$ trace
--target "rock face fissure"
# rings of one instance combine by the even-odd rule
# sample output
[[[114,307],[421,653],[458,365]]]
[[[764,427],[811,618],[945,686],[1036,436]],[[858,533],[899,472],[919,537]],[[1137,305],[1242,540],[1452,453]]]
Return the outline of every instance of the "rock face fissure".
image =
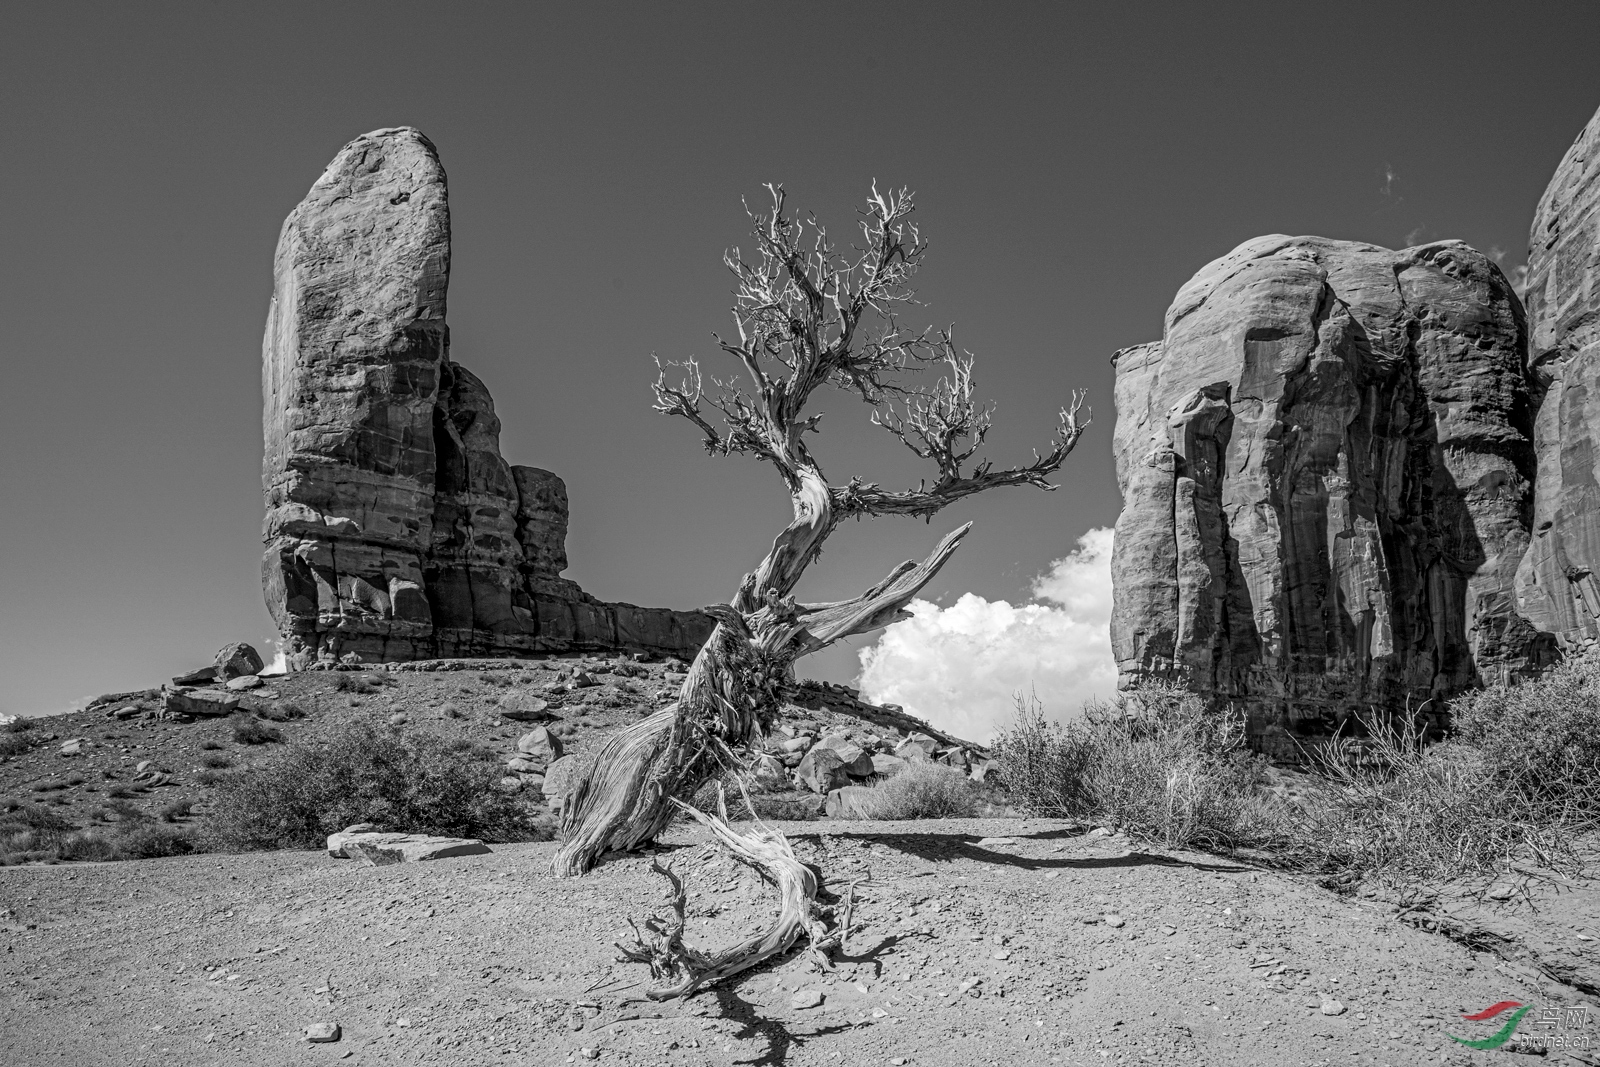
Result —
[[[446,303],[450,264],[450,223],[445,174],[433,144],[413,128],[374,130],[345,146],[284,223],[276,253],[274,291],[263,344],[265,543],[263,578],[266,600],[293,658],[373,662],[447,656],[497,656],[580,648],[616,648],[686,655],[698,650],[714,623],[704,615],[600,602],[564,578],[567,496],[564,481],[548,470],[507,464],[498,450],[499,421],[484,383],[450,358]]]
[[[1565,646],[1576,646],[1600,638],[1600,524],[1600,366],[1600,115],[1598,111],[1562,160],[1538,205],[1531,230],[1526,298],[1530,326],[1529,367],[1543,398],[1533,430],[1538,464],[1532,543],[1517,576],[1522,612],[1539,627],[1557,635]]]
[[[1516,580],[1534,525],[1536,383],[1525,372],[1527,325],[1511,285],[1489,258],[1456,241],[1394,251],[1360,243],[1274,235],[1253,240],[1205,267],[1181,289],[1168,312],[1162,341],[1124,350],[1115,356],[1117,420],[1113,444],[1124,504],[1115,537],[1113,643],[1124,687],[1160,677],[1245,704],[1262,747],[1293,749],[1288,732],[1321,733],[1363,706],[1414,707],[1474,684],[1531,674],[1559,656],[1553,635],[1518,607]]]

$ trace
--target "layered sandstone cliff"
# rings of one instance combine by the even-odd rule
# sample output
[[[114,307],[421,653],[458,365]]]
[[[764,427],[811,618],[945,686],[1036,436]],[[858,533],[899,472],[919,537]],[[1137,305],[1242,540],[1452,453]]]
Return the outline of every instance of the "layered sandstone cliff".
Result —
[[[498,448],[499,421],[484,383],[450,359],[446,304],[450,265],[450,223],[445,175],[434,146],[414,128],[377,130],[347,144],[284,223],[276,254],[274,291],[263,345],[265,542],[263,578],[266,600],[293,658],[347,658],[366,662],[460,655],[491,656],[576,648],[617,648],[680,654],[696,651],[713,624],[705,615],[600,602],[560,575],[566,564],[567,496],[563,480],[547,470],[506,464]]]
[[[1518,611],[1514,580],[1533,526],[1535,396],[1524,368],[1526,328],[1521,305],[1492,261],[1457,241],[1397,250],[1312,237],[1256,238],[1204,268],[1182,289],[1167,313],[1163,340],[1118,352],[1114,449],[1125,504],[1116,528],[1112,637],[1124,686],[1166,677],[1248,707],[1254,731],[1270,749],[1285,729],[1319,733],[1362,706],[1416,704],[1478,683],[1529,673],[1555,656],[1552,641]]]
[[[1538,473],[1532,543],[1517,578],[1522,612],[1539,627],[1554,633],[1568,649],[1600,638],[1600,472],[1600,274],[1600,115],[1598,111],[1563,159],[1539,203],[1530,234],[1526,304],[1530,327],[1529,368],[1543,394],[1534,428]]]

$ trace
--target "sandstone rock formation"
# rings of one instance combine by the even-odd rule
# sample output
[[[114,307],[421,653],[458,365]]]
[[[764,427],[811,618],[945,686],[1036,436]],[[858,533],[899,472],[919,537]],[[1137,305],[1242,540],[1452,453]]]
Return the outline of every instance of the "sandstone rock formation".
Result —
[[[446,303],[450,264],[450,225],[445,174],[433,145],[414,128],[376,130],[347,144],[284,223],[276,254],[274,292],[263,345],[265,523],[263,578],[266,599],[292,657],[370,662],[446,656],[497,656],[574,648],[620,648],[690,655],[709,634],[712,622],[702,615],[600,602],[563,577],[568,502],[563,481],[550,471],[506,464],[498,449],[499,421],[484,383],[450,358]]]
[[[1178,294],[1167,314],[1163,340],[1117,353],[1115,455],[1125,505],[1116,527],[1112,637],[1123,685],[1164,677],[1245,704],[1264,747],[1290,747],[1284,729],[1319,733],[1364,704],[1397,707],[1535,670],[1555,655],[1552,641],[1516,609],[1515,576],[1530,538],[1535,474],[1533,391],[1524,370],[1526,331],[1522,309],[1507,280],[1489,259],[1458,241],[1397,250],[1312,237],[1268,236],[1252,240],[1202,269]]]
[[[1543,394],[1534,429],[1538,474],[1532,544],[1517,577],[1522,612],[1539,627],[1554,633],[1567,648],[1600,638],[1600,473],[1600,393],[1594,388],[1600,376],[1600,115],[1598,111],[1566,154],[1539,203],[1530,234],[1526,303],[1530,329],[1529,368]]]

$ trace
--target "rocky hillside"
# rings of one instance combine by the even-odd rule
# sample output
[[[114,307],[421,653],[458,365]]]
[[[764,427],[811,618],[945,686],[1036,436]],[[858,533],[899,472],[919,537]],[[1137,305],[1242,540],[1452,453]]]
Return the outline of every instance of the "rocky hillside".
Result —
[[[161,689],[106,695],[81,712],[33,721],[33,729],[5,734],[14,753],[0,758],[0,801],[46,803],[78,827],[108,827],[124,819],[168,815],[178,825],[202,824],[213,788],[227,774],[246,772],[287,743],[316,739],[349,722],[378,722],[402,731],[422,731],[488,748],[506,761],[502,788],[526,794],[530,804],[554,807],[573,767],[596,751],[611,732],[672,702],[684,675],[681,660],[571,654],[519,660],[435,660],[359,670],[320,670],[270,676],[246,673],[219,680],[217,666],[179,677]],[[829,796],[855,783],[892,775],[909,761],[937,760],[985,776],[987,753],[891,708],[865,704],[847,688],[808,683],[762,744],[753,785],[772,812],[805,819],[823,814]],[[219,656],[223,674],[251,663],[232,646]],[[846,793],[834,797],[834,809],[849,801]]]

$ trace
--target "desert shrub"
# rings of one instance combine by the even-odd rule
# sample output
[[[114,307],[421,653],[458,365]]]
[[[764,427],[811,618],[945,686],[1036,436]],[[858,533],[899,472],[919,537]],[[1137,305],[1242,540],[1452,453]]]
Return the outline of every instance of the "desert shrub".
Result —
[[[228,769],[232,764],[231,760],[225,755],[213,753],[202,756],[201,761],[202,766],[214,770],[221,770]]]
[[[232,737],[235,742],[247,745],[256,745],[281,742],[283,737],[280,731],[255,719],[247,717],[239,717],[234,720],[232,728]]]
[[[219,782],[211,821],[223,847],[245,849],[321,847],[327,835],[353,823],[368,822],[393,830],[481,838],[492,841],[533,840],[550,837],[548,818],[497,786],[503,770],[495,756],[464,741],[449,742],[423,734],[401,734],[358,722],[341,728],[321,740],[305,739],[288,743],[269,761],[246,775],[231,775]]]
[[[862,806],[871,818],[891,820],[930,819],[953,817],[970,817],[977,812],[978,798],[966,775],[952,767],[930,762],[909,763],[903,771],[875,785]]]
[[[1512,686],[1495,686],[1458,698],[1450,708],[1454,739],[1478,750],[1482,773],[1526,815],[1557,819],[1600,816],[1600,650],[1557,666],[1537,679]]]
[[[1038,814],[1083,819],[1115,827],[1170,847],[1191,846],[1225,848],[1266,844],[1281,838],[1281,809],[1258,789],[1265,765],[1245,750],[1242,720],[1230,713],[1210,710],[1198,696],[1160,685],[1109,703],[1086,704],[1083,718],[1066,724],[1047,721],[1036,698],[1017,698],[1018,720],[996,743],[997,770],[1018,805]]]
[[[1362,739],[1338,737],[1314,753],[1314,763],[1329,784],[1296,812],[1294,850],[1301,863],[1325,872],[1390,881],[1444,878],[1491,871],[1522,859],[1568,871],[1584,866],[1577,843],[1600,822],[1600,660],[1592,654],[1554,668],[1541,678],[1510,687],[1498,686],[1460,697],[1452,707],[1453,731],[1444,742],[1427,744],[1423,724],[1403,716],[1362,718]]]
[[[0,834],[33,831],[48,833],[63,833],[72,831],[76,826],[59,814],[46,808],[32,804],[7,801],[0,808]]]
[[[27,753],[32,747],[30,739],[23,733],[17,733],[9,731],[0,732],[0,757],[8,757],[21,755]]]
[[[284,702],[266,706],[256,710],[255,715],[259,718],[274,722],[284,722],[296,720],[306,717],[306,712],[302,706],[295,702]]]
[[[194,775],[196,781],[205,786],[214,786],[223,781],[226,776],[218,771],[209,769],[202,769]]]
[[[193,811],[193,802],[188,800],[177,800],[164,805],[159,813],[159,817],[162,821],[171,823],[183,818],[189,817]]]
[[[54,847],[55,856],[62,860],[93,861],[110,861],[118,858],[117,846],[110,840],[92,831],[81,831],[64,835]]]
[[[34,729],[37,725],[37,719],[30,717],[21,716],[6,725],[0,733],[7,733],[22,734]]]
[[[112,843],[117,858],[127,859],[154,858],[189,854],[199,850],[196,840],[190,830],[169,825],[150,823],[130,828],[116,836]]]
[[[117,798],[108,800],[102,804],[100,810],[103,817],[115,816],[117,820],[127,823],[142,822],[150,818],[145,812],[129,800]]]

